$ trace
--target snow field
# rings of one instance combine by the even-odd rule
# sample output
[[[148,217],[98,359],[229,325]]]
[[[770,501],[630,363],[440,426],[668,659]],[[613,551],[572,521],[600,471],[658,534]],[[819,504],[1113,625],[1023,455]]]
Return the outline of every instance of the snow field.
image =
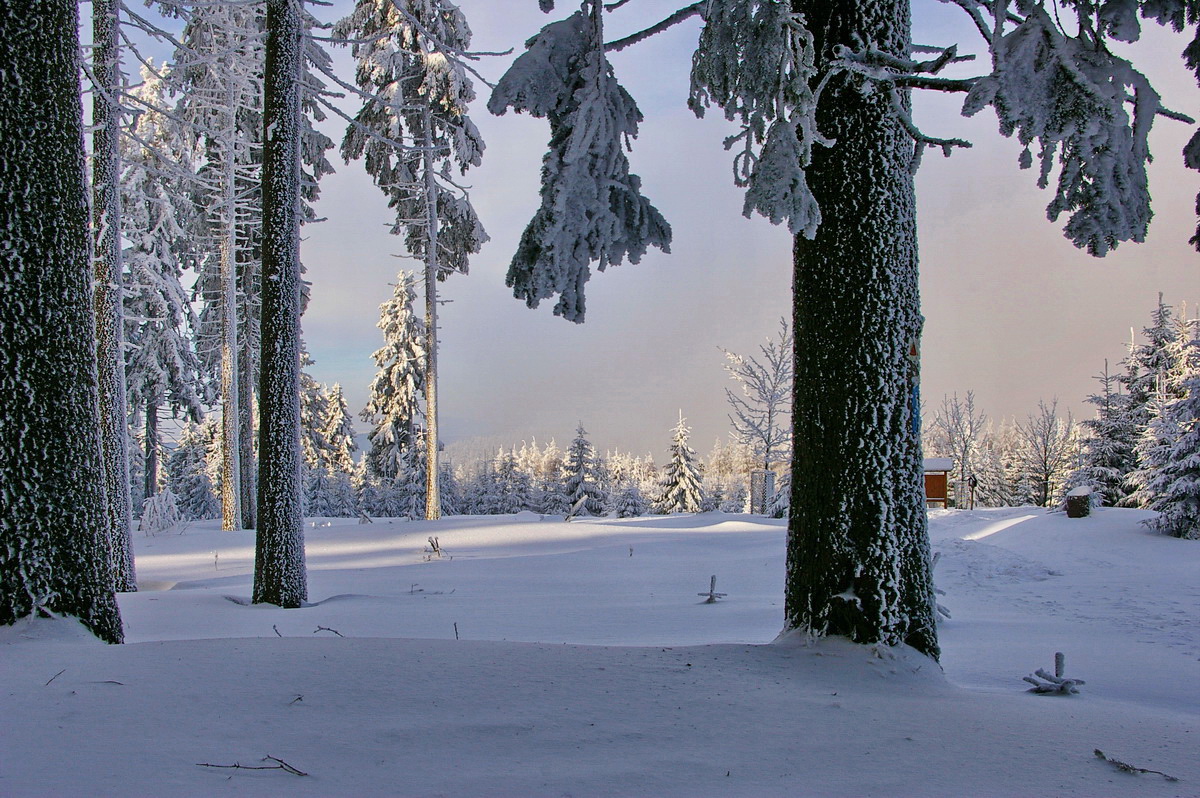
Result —
[[[312,605],[296,611],[249,605],[253,533],[218,531],[208,524],[136,541],[142,592],[120,596],[129,644],[105,647],[68,623],[40,621],[0,631],[0,795],[797,796],[1200,795],[1200,584],[1200,546],[1145,531],[1138,511],[1103,509],[1087,520],[1014,508],[931,514],[931,539],[942,555],[934,577],[953,616],[941,629],[944,669],[908,650],[877,651],[838,640],[775,639],[782,619],[783,522],[724,514],[565,522],[530,515],[371,523],[318,519],[305,526]],[[1033,697],[1019,678],[1052,663],[1055,650],[1066,652],[1066,675],[1087,680],[1078,697]],[[270,754],[309,774],[203,767],[196,763],[258,765]],[[1180,778],[1121,773],[1092,754],[1097,748],[1118,759]],[[714,572],[727,599],[707,606],[699,595]],[[428,536],[437,536],[446,558],[425,562]]]

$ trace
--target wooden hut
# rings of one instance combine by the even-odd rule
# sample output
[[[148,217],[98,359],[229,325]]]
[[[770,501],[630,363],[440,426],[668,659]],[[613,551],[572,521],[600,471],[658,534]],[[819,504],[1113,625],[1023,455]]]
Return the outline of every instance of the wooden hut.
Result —
[[[953,467],[953,460],[949,458],[924,458],[924,486],[927,507],[940,506],[944,508],[948,507],[949,489],[949,474]]]

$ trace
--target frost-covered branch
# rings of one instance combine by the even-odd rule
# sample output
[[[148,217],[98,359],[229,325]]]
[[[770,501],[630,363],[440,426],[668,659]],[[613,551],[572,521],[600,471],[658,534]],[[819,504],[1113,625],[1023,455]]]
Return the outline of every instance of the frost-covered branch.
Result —
[[[618,40],[605,44],[605,51],[610,52],[616,52],[654,36],[694,16],[702,15],[705,2],[697,2],[680,9],[654,25]],[[624,4],[627,0],[607,6],[607,10],[612,11]]]

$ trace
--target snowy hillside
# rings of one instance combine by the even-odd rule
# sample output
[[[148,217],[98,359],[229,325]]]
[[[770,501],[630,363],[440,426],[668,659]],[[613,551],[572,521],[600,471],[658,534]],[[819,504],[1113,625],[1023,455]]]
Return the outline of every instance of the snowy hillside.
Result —
[[[526,515],[419,522],[322,521],[306,528],[312,606],[292,611],[249,605],[254,533],[216,531],[214,522],[136,542],[140,593],[121,596],[128,645],[105,647],[69,623],[41,621],[0,630],[0,796],[88,795],[741,796],[845,795],[988,796],[1200,796],[1200,544],[1154,535],[1138,524],[1146,512],[1107,509],[1078,521],[1032,507],[972,512],[936,511],[930,519],[940,600],[954,616],[942,626],[943,668],[910,652],[878,652],[837,641],[774,640],[782,622],[783,522],[726,514],[565,522]],[[1087,681],[1075,697],[1034,696],[1020,677],[1052,665],[1056,650],[1066,654],[1066,675]],[[1125,773],[1094,755],[1095,748],[1132,765],[1171,775]],[[726,598],[712,605],[700,598],[713,574]],[[436,536],[444,557],[425,551]],[[287,772],[271,756],[306,774]]]

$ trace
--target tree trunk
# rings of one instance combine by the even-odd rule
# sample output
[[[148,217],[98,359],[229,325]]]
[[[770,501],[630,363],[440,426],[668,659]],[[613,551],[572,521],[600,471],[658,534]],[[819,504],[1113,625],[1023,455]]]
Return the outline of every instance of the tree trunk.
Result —
[[[240,507],[242,528],[255,529],[257,525],[257,508],[254,447],[254,401],[255,359],[251,350],[251,341],[247,322],[247,329],[241,337],[242,349],[239,359],[239,408],[238,412],[239,426]],[[248,280],[242,283],[248,285]]]
[[[108,536],[114,585],[118,591],[136,591],[131,532],[132,504],[130,487],[125,366],[123,344],[123,307],[121,263],[119,180],[120,76],[119,70],[118,6],[116,0],[93,0],[93,45],[92,67],[96,85],[93,95],[93,214],[96,334],[102,464],[108,501]]]
[[[833,79],[823,97],[818,119],[821,133],[837,141],[832,148],[817,147],[806,175],[824,216],[815,240],[796,237],[794,252],[794,328],[795,332],[794,435],[785,604],[785,626],[819,635],[842,635],[860,643],[908,644],[935,658],[938,654],[922,477],[918,395],[920,330],[914,188],[909,168],[913,145],[882,95],[864,95],[859,80],[843,75]],[[837,45],[856,47],[863,41],[899,57],[906,57],[910,37],[909,2],[793,0],[793,9],[804,14],[815,37],[818,65],[824,72]]]
[[[0,253],[0,477],[0,624],[51,613],[78,617],[102,640],[120,643],[123,634],[110,565],[106,500],[100,448],[93,281],[79,81],[78,7],[76,0],[41,0],[34,11],[22,3],[0,3],[0,52],[4,53],[5,86],[0,93],[0,198],[0,228],[5,234]]]
[[[437,212],[438,187],[435,177],[432,114],[425,104],[422,109],[423,117],[423,166],[427,215],[427,233],[425,254],[426,346],[425,381],[426,415],[426,501],[425,520],[438,520],[441,516],[439,477],[439,443],[437,389],[437,276],[439,266],[439,224]]]
[[[220,336],[222,413],[221,442],[221,472],[222,530],[233,530],[241,527],[241,484],[238,362],[237,309],[237,186],[235,169],[236,157],[234,142],[236,135],[236,89],[230,80],[226,124],[222,149],[223,190],[222,233],[220,260]]]
[[[158,420],[158,409],[157,402],[149,399],[146,404],[145,439],[144,484],[144,498],[149,499],[158,493],[159,449]]]
[[[266,55],[264,93],[264,160],[262,172],[263,242],[260,380],[259,509],[253,601],[295,608],[307,599],[300,474],[299,330],[300,302],[299,224],[300,218],[300,85],[302,48],[299,0],[266,0]]]

